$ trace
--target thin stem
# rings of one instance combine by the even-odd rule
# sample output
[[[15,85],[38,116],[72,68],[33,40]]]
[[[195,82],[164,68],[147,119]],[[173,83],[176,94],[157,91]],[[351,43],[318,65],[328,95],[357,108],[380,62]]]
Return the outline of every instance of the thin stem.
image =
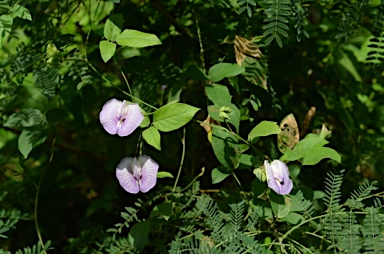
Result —
[[[143,101],[138,98],[133,96],[120,88],[116,86],[99,72],[86,58],[85,60],[92,69],[93,70],[105,81],[112,86],[121,92],[130,97],[136,101],[145,105],[155,110],[157,110],[159,109],[155,107],[150,104],[147,103]]]
[[[180,193],[184,191],[190,187],[196,180],[204,174],[205,170],[204,166],[203,168],[202,166],[201,173],[196,176],[187,186],[180,191]]]
[[[120,67],[114,57],[113,59],[115,64],[119,70],[126,84],[130,95],[133,101],[133,99],[134,99],[132,91],[126,76]]]
[[[185,143],[186,131],[186,127],[184,127],[183,130],[183,138],[181,139],[182,145],[182,155],[181,159],[178,173],[172,190],[172,195],[173,195],[179,179],[181,172],[184,160],[185,154],[185,150],[186,144],[185,146],[186,141]]]
[[[291,238],[289,240],[293,242],[297,245],[298,245],[305,250],[307,251],[304,253],[309,253],[313,254],[315,252],[310,251],[310,249],[308,249],[308,248],[297,241]]]
[[[199,42],[200,50],[200,59],[202,63],[203,72],[206,73],[205,63],[204,54],[204,50],[202,41],[200,28],[197,18],[195,17],[195,20],[197,32]],[[194,8],[193,11],[194,16],[197,16],[195,14]]]
[[[234,172],[233,171],[232,175],[241,189],[243,192],[244,197],[246,197],[245,192],[244,194],[244,190],[241,184],[241,183]]]

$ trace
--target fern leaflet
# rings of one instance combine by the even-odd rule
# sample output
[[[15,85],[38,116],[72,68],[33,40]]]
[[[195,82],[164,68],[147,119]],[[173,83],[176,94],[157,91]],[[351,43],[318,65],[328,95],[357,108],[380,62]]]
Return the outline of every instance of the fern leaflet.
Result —
[[[379,64],[383,62],[384,62],[384,36],[382,37],[374,37],[369,40],[369,42],[368,46],[370,49],[367,56],[366,61],[369,64]]]
[[[268,45],[275,39],[280,47],[284,47],[280,35],[288,38],[288,33],[286,32],[289,28],[286,24],[290,22],[288,18],[291,9],[289,5],[291,1],[287,0],[266,0],[265,2],[268,6],[265,11],[267,17],[263,21],[268,24],[263,26],[264,31],[263,36],[265,37],[270,36],[266,40],[266,45]]]
[[[373,207],[369,207],[365,209],[367,213],[363,221],[362,232],[363,230],[364,240],[363,245],[365,250],[364,254],[384,253],[384,240],[381,234],[381,228],[380,228],[383,223],[383,219],[379,217],[379,210]]]

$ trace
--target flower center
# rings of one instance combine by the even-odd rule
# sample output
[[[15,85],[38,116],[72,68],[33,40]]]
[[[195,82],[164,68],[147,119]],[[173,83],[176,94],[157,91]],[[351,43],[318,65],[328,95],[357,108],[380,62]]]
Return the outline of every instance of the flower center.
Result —
[[[119,113],[117,117],[118,119],[118,127],[119,127],[123,124],[127,117],[129,110],[128,106],[125,100],[124,100]]]
[[[281,177],[275,176],[275,178],[278,182],[279,183],[282,185],[284,184],[284,179],[279,178]]]

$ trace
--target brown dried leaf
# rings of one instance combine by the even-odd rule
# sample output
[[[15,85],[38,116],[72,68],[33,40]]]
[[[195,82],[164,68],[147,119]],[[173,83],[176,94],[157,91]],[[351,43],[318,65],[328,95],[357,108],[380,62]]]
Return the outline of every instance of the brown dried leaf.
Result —
[[[235,54],[236,60],[238,65],[241,66],[244,61],[246,56],[247,56],[260,59],[262,57],[262,53],[257,45],[243,37],[236,35],[235,34],[234,44]]]

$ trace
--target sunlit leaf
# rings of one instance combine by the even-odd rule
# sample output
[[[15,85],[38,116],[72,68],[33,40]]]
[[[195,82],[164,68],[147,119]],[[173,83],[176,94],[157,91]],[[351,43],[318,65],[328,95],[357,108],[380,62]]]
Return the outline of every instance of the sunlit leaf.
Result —
[[[119,45],[123,46],[127,46],[136,48],[140,48],[162,44],[162,43],[156,35],[142,32],[135,30],[125,29],[121,34],[117,36],[116,40]]]
[[[161,131],[166,132],[172,131],[178,129],[188,123],[199,109],[195,107],[186,104],[180,103],[171,103],[173,104],[168,104],[160,108],[155,112],[153,120],[153,124],[157,129]]]

